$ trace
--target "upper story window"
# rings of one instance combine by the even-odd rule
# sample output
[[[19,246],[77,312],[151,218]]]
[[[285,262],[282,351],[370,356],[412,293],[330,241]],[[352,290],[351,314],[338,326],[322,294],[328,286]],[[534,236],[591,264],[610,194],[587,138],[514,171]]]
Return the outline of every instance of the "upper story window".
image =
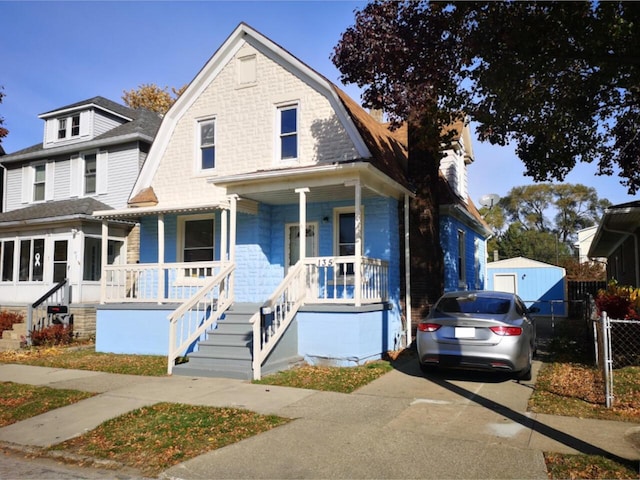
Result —
[[[62,139],[66,138],[66,131],[67,119],[63,118],[58,120],[58,139]]]
[[[215,168],[215,119],[207,119],[199,122],[199,131],[200,167],[201,170],[209,170]]]
[[[46,174],[46,165],[44,164],[34,166],[33,200],[34,202],[41,201],[45,200]]]
[[[68,137],[76,137],[80,135],[80,114],[58,119],[58,139],[64,139]]]
[[[84,155],[84,195],[96,194],[97,165],[96,153]]]
[[[298,158],[298,127],[297,123],[298,111],[298,105],[291,105],[278,108],[279,134],[279,158],[282,160],[293,160]]]

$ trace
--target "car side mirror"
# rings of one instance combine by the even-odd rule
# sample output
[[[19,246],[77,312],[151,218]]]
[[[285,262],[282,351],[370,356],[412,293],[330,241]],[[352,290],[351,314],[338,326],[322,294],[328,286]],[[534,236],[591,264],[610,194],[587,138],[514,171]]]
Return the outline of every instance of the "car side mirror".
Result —
[[[528,312],[531,313],[536,313],[540,312],[540,308],[536,307],[532,307],[528,309]]]

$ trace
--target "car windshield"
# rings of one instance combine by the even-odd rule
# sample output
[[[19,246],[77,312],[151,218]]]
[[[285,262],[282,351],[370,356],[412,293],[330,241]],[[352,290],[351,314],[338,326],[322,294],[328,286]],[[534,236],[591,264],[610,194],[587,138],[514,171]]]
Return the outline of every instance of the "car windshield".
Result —
[[[505,314],[509,311],[510,303],[510,299],[504,299],[491,297],[472,295],[467,296],[455,297],[447,297],[442,299],[436,307],[436,311],[443,313],[468,313],[491,314]]]

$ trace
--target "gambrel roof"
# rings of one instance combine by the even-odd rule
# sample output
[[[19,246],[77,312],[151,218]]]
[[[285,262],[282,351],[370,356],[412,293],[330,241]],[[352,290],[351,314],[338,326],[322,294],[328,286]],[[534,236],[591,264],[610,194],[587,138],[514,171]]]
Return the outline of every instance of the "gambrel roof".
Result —
[[[335,163],[340,164],[359,162],[366,162],[374,166],[404,190],[410,191],[411,187],[405,175],[403,166],[406,162],[407,153],[406,144],[399,142],[393,133],[376,121],[345,93],[326,78],[298,59],[286,50],[246,24],[242,22],[213,55],[191,82],[165,116],[149,155],[133,189],[131,199],[152,187],[153,178],[162,157],[182,116],[196,101],[211,82],[244,45],[248,44],[264,55],[305,81],[328,100],[337,118],[349,137],[357,153],[356,158]],[[284,167],[282,173],[296,169]],[[303,167],[311,171],[314,167]]]

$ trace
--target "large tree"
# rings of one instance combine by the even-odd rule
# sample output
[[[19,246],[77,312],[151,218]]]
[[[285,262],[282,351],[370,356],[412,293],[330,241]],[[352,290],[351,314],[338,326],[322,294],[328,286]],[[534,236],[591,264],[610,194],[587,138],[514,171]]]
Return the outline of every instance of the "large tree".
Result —
[[[633,194],[640,186],[638,122],[640,118],[639,90],[640,26],[640,4],[632,2],[436,2],[408,0],[404,1],[374,1],[356,11],[354,24],[345,31],[335,49],[332,59],[341,72],[343,82],[356,84],[363,89],[363,106],[384,110],[395,125],[406,121],[409,127],[409,175],[417,188],[417,199],[412,206],[412,224],[418,223],[420,230],[412,233],[412,278],[441,279],[441,257],[437,243],[437,190],[431,187],[436,183],[442,129],[462,111],[477,123],[479,138],[501,146],[513,142],[529,176],[536,181],[562,180],[577,162],[597,162],[600,174],[610,175],[619,167],[621,182]],[[437,292],[438,284],[419,293],[418,303],[429,303]]]
[[[143,108],[150,110],[162,115],[166,113],[176,100],[186,89],[186,85],[178,89],[173,86],[170,91],[168,86],[161,88],[154,84],[142,84],[136,89],[124,90],[122,98],[126,105],[134,109]]]

